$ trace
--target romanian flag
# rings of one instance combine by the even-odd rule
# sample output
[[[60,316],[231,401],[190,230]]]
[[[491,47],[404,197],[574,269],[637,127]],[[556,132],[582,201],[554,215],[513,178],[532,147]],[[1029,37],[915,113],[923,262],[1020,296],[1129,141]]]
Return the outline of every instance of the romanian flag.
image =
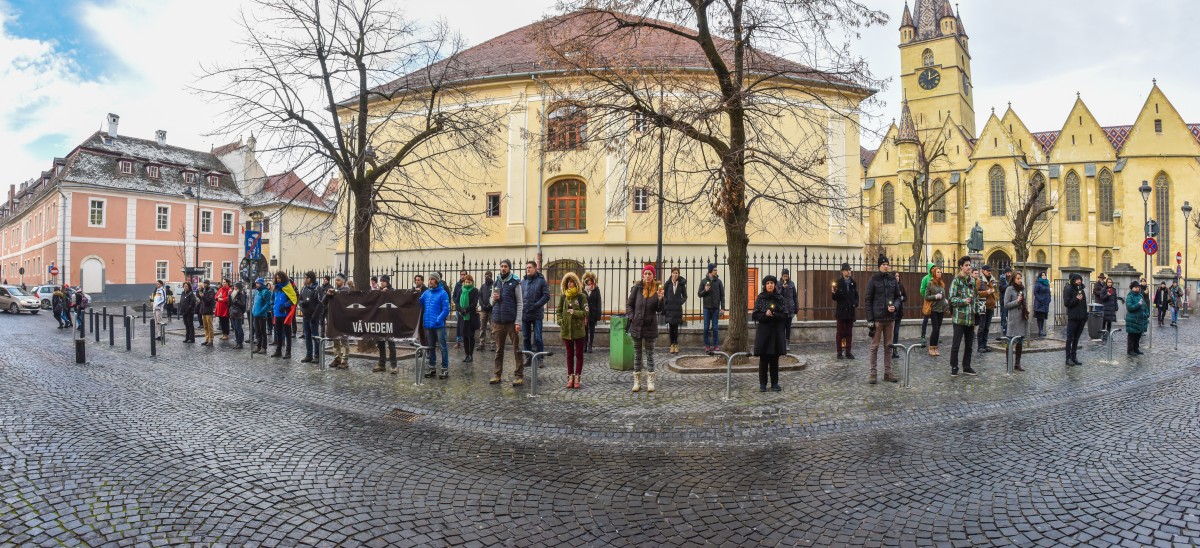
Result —
[[[285,325],[293,325],[296,312],[298,299],[294,284],[293,283],[289,283],[283,287],[283,291],[290,301],[292,305],[285,319]]]

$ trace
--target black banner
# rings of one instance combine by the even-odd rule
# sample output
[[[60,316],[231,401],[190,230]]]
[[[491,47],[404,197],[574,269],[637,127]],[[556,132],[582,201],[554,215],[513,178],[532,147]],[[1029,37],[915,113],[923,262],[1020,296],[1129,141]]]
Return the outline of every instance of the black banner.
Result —
[[[410,291],[352,291],[335,293],[326,303],[327,336],[331,338],[350,337],[366,340],[403,339],[413,338],[418,326],[421,309],[417,293]]]

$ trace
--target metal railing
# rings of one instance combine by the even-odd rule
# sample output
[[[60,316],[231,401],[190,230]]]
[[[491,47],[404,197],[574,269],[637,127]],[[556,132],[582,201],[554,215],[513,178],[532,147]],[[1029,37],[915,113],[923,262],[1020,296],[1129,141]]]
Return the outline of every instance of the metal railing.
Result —
[[[902,364],[902,370],[901,387],[906,388],[911,388],[910,379],[910,368],[911,354],[912,350],[927,347],[926,343],[922,343],[918,342],[910,345],[905,345],[901,343],[895,343],[891,345],[892,349],[904,350],[904,354]]]

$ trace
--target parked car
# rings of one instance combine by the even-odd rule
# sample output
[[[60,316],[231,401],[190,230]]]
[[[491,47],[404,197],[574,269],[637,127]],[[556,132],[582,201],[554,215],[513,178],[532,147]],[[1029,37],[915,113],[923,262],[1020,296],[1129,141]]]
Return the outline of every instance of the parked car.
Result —
[[[32,296],[38,298],[43,309],[51,309],[51,299],[57,286],[51,285],[43,285],[32,288],[31,292]]]
[[[0,308],[11,314],[19,314],[22,310],[36,315],[41,309],[41,302],[35,297],[23,291],[19,287],[13,286],[0,286]]]

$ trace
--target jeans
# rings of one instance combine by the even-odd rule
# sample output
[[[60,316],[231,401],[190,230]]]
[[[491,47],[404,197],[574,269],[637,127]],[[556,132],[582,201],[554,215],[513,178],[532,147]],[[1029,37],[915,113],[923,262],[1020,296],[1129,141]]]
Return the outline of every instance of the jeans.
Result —
[[[678,344],[679,332],[680,324],[675,323],[668,324],[669,330],[669,344],[674,345]]]
[[[892,342],[898,342],[900,339],[900,332],[903,316],[902,311],[898,310],[895,318],[892,337]]]
[[[185,330],[184,342],[194,342],[195,338],[195,324],[193,320],[193,314],[183,314],[182,318],[183,318]]]
[[[1077,360],[1077,353],[1080,339],[1086,327],[1086,320],[1073,320],[1068,320],[1068,328],[1066,346],[1066,360]]]
[[[995,309],[985,309],[985,312],[979,315],[977,338],[979,348],[982,349],[986,347],[991,323]]]
[[[926,317],[932,325],[931,334],[928,340],[928,346],[931,348],[939,347],[941,326],[943,322],[944,313],[936,312],[931,312],[930,316]]]
[[[427,352],[428,362],[428,369],[432,371],[435,367],[436,361],[436,350],[440,347],[442,359],[442,368],[443,372],[448,371],[448,357],[447,334],[447,328],[443,325],[442,327],[434,328],[427,327],[425,331],[428,342],[429,348]]]
[[[1001,306],[999,309],[1000,310],[1001,332],[1002,334],[1007,333],[1008,317],[1008,309]]]
[[[587,339],[581,338],[579,339],[564,339],[564,343],[566,348],[568,375],[581,375],[584,361],[583,354]]]
[[[962,356],[962,366],[964,371],[971,371],[972,350],[974,339],[974,326],[965,326],[954,323],[951,353],[951,365],[952,373],[957,373],[959,366],[959,353],[960,345],[965,347]]]
[[[286,335],[289,331],[289,327],[286,323],[286,317],[275,317],[274,344],[277,352],[281,352],[286,342],[286,354],[290,356],[292,345],[292,338]]]
[[[544,346],[542,334],[543,319],[537,319],[532,321],[528,320],[522,322],[522,330],[524,333],[524,349],[528,351],[533,351],[536,346],[536,352],[544,352]]]
[[[254,337],[257,348],[265,351],[267,347],[267,327],[269,323],[269,316],[256,316],[253,321]]]
[[[230,322],[235,339],[235,344],[239,346],[243,344],[244,340],[243,319],[239,317],[231,317]]]
[[[379,354],[379,363],[381,367],[385,362],[385,357],[390,357],[390,360],[394,367],[397,361],[396,354],[396,350],[395,341],[390,339],[385,341],[383,340],[377,342],[377,347]],[[390,351],[390,356],[385,353]]]
[[[721,314],[719,309],[704,308],[703,313],[703,335],[705,346],[720,347],[718,323]]]
[[[594,347],[594,342],[596,334],[596,327],[598,323],[598,319],[594,320],[589,317],[587,323],[586,350],[591,351]]]
[[[1140,340],[1143,334],[1139,333],[1135,334],[1133,333],[1129,333],[1127,339],[1127,353],[1131,354],[1133,353],[1140,352]]]
[[[227,338],[229,334],[230,330],[230,321],[228,315],[219,317],[219,325],[222,336]]]
[[[307,358],[313,358],[316,354],[320,344],[323,343],[319,340],[318,327],[318,321],[315,315],[307,315],[303,316],[303,333],[306,355]]]
[[[922,320],[921,333],[921,338],[924,339],[926,338],[927,328],[930,322],[930,315],[925,315]]]
[[[491,316],[492,312],[490,311],[482,311],[481,314],[480,328],[478,349],[483,350],[491,339],[490,332]]]
[[[1177,323],[1179,311],[1178,307],[1171,307],[1171,324],[1174,325]]]

